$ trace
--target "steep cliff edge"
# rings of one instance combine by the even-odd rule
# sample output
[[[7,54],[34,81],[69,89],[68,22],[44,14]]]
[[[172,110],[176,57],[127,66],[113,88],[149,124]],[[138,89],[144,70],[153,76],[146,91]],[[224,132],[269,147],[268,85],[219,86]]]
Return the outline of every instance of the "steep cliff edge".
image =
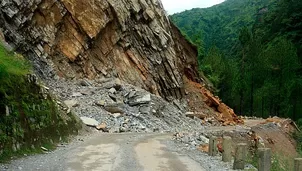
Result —
[[[169,20],[164,11],[161,0],[89,0],[85,1],[75,0],[31,0],[27,1],[13,0],[5,0],[0,3],[0,31],[3,38],[17,51],[22,53],[31,60],[37,73],[46,80],[54,81],[58,76],[62,78],[88,78],[92,80],[99,80],[104,77],[110,78],[116,77],[125,82],[144,89],[169,101],[176,99],[186,99],[192,112],[198,113],[198,117],[204,116],[213,117],[227,125],[239,121],[235,113],[197,82],[200,82],[197,69],[197,48],[186,40],[175,26]]]
[[[7,42],[12,45],[16,50],[25,54],[34,61],[37,72],[44,77],[50,78],[56,74],[63,77],[75,78],[87,77],[91,79],[105,76],[106,77],[115,76],[126,82],[139,86],[153,93],[158,94],[167,99],[172,98],[182,98],[184,94],[183,75],[197,82],[198,76],[196,65],[197,50],[182,37],[178,29],[170,23],[159,0],[89,0],[85,1],[75,0],[32,0],[28,1],[12,0],[3,0],[0,5],[0,24]]]

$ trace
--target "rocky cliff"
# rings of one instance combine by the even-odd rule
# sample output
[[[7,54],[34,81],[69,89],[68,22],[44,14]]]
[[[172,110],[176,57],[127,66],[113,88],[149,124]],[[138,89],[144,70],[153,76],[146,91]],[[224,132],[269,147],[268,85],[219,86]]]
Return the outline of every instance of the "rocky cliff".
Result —
[[[0,4],[0,26],[7,42],[18,51],[23,53],[33,61],[36,70],[43,78],[51,78],[55,75],[70,78],[79,78],[86,77],[92,79],[103,77],[117,77],[124,81],[143,88],[167,99],[182,98],[184,94],[184,76],[193,81],[198,80],[196,55],[197,57],[197,49],[184,39],[177,28],[170,22],[164,11],[160,0],[84,0],[30,0],[26,1],[16,0],[2,0]]]

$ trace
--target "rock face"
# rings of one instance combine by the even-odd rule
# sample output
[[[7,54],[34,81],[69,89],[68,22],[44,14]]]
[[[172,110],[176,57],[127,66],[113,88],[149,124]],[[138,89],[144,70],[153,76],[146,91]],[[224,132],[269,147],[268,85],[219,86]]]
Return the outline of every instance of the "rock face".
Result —
[[[43,78],[51,78],[56,74],[62,77],[73,78],[85,78],[94,79],[100,77],[117,77],[122,80],[140,87],[166,98],[182,98],[184,94],[184,76],[193,81],[198,81],[197,64],[197,49],[184,39],[179,31],[169,20],[163,9],[162,4],[159,0],[39,0],[22,1],[18,0],[2,0],[0,4],[0,28],[4,34],[6,41],[18,51],[23,53],[33,61],[36,70]]]

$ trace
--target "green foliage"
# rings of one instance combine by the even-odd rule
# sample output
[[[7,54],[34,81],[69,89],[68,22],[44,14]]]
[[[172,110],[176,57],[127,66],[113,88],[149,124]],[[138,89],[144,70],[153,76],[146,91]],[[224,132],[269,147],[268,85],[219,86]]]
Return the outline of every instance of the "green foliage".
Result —
[[[283,155],[280,155],[276,154],[278,155],[273,155],[272,160],[272,162],[271,171],[287,171],[294,170],[293,165],[293,159]]]
[[[199,48],[199,67],[206,75],[216,88],[219,96],[239,114],[246,115],[266,117],[276,115],[282,117],[290,117],[296,120],[302,117],[302,72],[301,68],[302,56],[302,0],[228,0],[223,3],[206,9],[195,9],[172,15],[171,17],[173,21]]]
[[[299,153],[301,157],[302,155],[302,132],[298,131],[296,131],[297,132],[294,132],[293,137],[296,141],[297,143],[297,150]],[[299,125],[299,126],[301,130],[302,126],[300,125]],[[300,120],[299,119],[300,123],[301,124],[301,119]]]
[[[226,70],[226,65],[223,57],[218,48],[214,47],[212,47],[209,51],[207,55],[203,58],[201,67],[202,71],[206,74],[209,79],[213,84],[215,87],[219,87],[219,85],[224,78],[224,74]]]
[[[56,142],[68,135],[74,133],[80,128],[72,114],[63,116],[63,113],[59,110],[49,94],[42,93],[41,88],[36,82],[29,82],[27,76],[30,72],[30,66],[21,55],[18,55],[11,52],[8,52],[0,45],[0,162],[12,156],[22,154],[29,152],[36,152],[35,147],[39,148],[45,144],[49,146],[49,142]]]
[[[300,118],[297,122],[298,127],[302,128],[302,118]],[[302,142],[302,141],[301,140],[301,142]]]
[[[13,86],[13,80],[19,79],[18,78],[18,77],[23,76],[29,73],[31,68],[30,69],[30,65],[26,61],[21,55],[15,54],[12,52],[8,52],[0,43],[0,89],[0,93],[5,93],[3,92],[7,91],[7,86]]]
[[[21,55],[15,54],[12,52],[8,52],[0,43],[0,76],[1,80],[6,76],[11,75],[15,75],[20,76],[28,74],[30,71],[30,66],[26,61]]]
[[[203,9],[197,8],[172,15],[171,18],[174,23],[184,32],[192,39],[198,35],[201,40],[205,43],[205,48],[206,52],[211,46],[216,46],[223,52],[228,54],[234,50],[236,43],[238,43],[238,30],[245,26],[252,26],[258,16],[261,15],[261,10],[265,10],[270,7],[273,2],[276,2],[276,0],[227,0],[221,4],[208,8]]]
[[[269,171],[289,171],[293,170],[293,159],[283,155],[278,154],[274,154],[272,157],[272,161],[271,170]],[[258,163],[259,157],[257,153],[255,154],[253,154],[249,153],[247,159],[247,163],[248,163],[252,165],[256,168],[258,167]]]

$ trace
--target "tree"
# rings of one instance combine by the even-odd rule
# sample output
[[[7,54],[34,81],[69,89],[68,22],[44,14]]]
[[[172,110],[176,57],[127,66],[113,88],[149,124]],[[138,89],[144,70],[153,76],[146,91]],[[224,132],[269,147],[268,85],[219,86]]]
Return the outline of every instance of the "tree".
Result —
[[[204,72],[209,79],[218,90],[219,92],[219,88],[222,81],[225,77],[226,66],[225,59],[224,59],[222,54],[217,47],[213,46],[215,47],[211,47],[209,51],[202,61],[202,67],[201,67]]]
[[[294,90],[296,82],[298,77],[296,73],[300,67],[300,63],[297,55],[297,51],[294,45],[289,41],[284,38],[277,38],[275,41],[274,39],[275,45],[270,46],[268,50],[270,66],[271,74],[271,80],[274,84],[272,94],[272,98],[274,98],[274,103],[273,105],[274,113],[279,116],[286,116],[289,112],[292,107],[290,100],[292,93]]]

